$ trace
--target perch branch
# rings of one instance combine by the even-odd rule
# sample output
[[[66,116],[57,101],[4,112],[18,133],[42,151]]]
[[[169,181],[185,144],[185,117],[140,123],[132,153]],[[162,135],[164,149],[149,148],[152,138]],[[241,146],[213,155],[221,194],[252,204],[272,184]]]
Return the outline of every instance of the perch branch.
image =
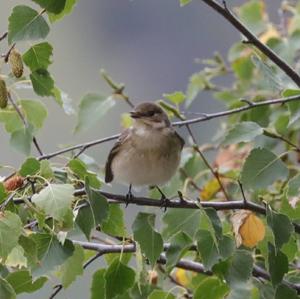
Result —
[[[269,100],[258,102],[251,102],[251,105],[248,104],[244,106],[237,108],[223,111],[214,113],[207,114],[203,113],[201,117],[196,118],[182,121],[174,122],[173,125],[178,127],[185,125],[193,124],[206,121],[217,118],[223,117],[249,110],[254,108],[259,107],[278,104],[282,104],[287,103],[293,101],[300,101],[300,95],[283,98]],[[117,139],[121,134],[117,134],[111,136],[72,146],[47,154],[42,155],[38,157],[39,160],[50,159],[56,156],[79,149],[81,153],[87,149],[96,145]]]

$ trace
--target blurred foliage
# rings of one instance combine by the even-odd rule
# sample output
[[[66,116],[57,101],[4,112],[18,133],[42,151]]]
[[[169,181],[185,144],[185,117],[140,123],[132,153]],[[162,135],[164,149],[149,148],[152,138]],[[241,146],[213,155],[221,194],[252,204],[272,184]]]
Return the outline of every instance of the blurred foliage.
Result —
[[[105,240],[110,245],[126,245],[136,241],[136,253],[111,253],[105,257],[106,266],[96,271],[91,282],[91,298],[150,298],[188,298],[219,299],[223,298],[268,299],[300,298],[292,286],[300,283],[299,260],[299,232],[295,231],[294,223],[300,225],[300,196],[299,155],[300,101],[293,101],[281,105],[261,106],[230,115],[221,124],[211,144],[201,144],[198,151],[189,142],[184,148],[179,171],[162,190],[170,198],[177,197],[177,191],[186,199],[198,204],[199,209],[169,209],[163,214],[161,227],[155,223],[156,215],[150,211],[138,213],[131,228],[127,227],[124,218],[126,211],[119,204],[111,204],[106,197],[97,191],[104,186],[102,165],[98,166],[93,158],[83,154],[85,147],[79,148],[79,153],[66,154],[64,162],[53,162],[32,154],[33,137],[41,130],[47,117],[55,120],[55,116],[47,114],[47,102],[53,98],[69,114],[75,112],[66,94],[58,88],[48,68],[54,62],[52,45],[46,39],[53,22],[58,21],[73,10],[77,0],[32,0],[41,7],[39,11],[26,4],[15,6],[9,18],[7,42],[4,37],[0,45],[6,51],[1,60],[0,99],[0,122],[10,138],[11,147],[25,156],[23,163],[13,176],[0,183],[0,299],[16,298],[18,294],[36,292],[54,276],[60,280],[63,288],[68,288],[82,274],[91,252],[72,242],[76,235],[88,240]],[[286,74],[251,44],[242,39],[230,47],[225,57],[217,53],[205,60],[196,59],[200,69],[189,77],[186,90],[166,92],[158,102],[166,111],[171,119],[186,120],[184,110],[203,97],[205,92],[209,92],[229,110],[269,99],[284,98],[300,94],[300,90]],[[233,10],[241,21],[265,44],[300,73],[300,1],[282,1],[277,25],[271,22],[265,2],[261,0],[251,0]],[[75,132],[87,130],[96,125],[100,118],[121,101],[131,104],[122,84],[116,83],[105,73],[104,78],[112,89],[112,94],[89,93],[83,96],[78,109],[78,117]],[[266,207],[265,217],[252,211],[217,211],[211,208],[201,208],[201,201],[225,201],[230,200],[248,200]],[[183,258],[202,263],[206,274],[176,268],[176,264]],[[21,56],[16,55],[7,68],[4,64],[19,44],[26,44],[27,48]],[[270,273],[270,279],[253,277],[252,272],[257,264]],[[212,169],[208,168],[199,151],[205,155],[210,151]],[[126,128],[131,125],[130,115],[122,114],[122,126]],[[166,267],[156,264],[165,248]],[[23,89],[30,90],[33,97],[24,99],[19,93]],[[159,198],[159,192],[149,189],[149,197]],[[228,84],[222,87],[218,82],[220,77],[226,77]],[[192,0],[180,0],[181,7],[189,4]],[[178,287],[170,288],[169,277]],[[76,197],[74,191],[85,190]],[[28,40],[34,42],[28,49]]]

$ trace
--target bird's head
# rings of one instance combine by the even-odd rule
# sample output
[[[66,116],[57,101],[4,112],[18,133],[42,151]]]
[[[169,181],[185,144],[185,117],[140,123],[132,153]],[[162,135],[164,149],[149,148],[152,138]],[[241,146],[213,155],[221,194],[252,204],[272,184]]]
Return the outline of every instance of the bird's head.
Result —
[[[167,115],[162,108],[155,104],[150,102],[145,102],[140,104],[135,107],[134,111],[130,112],[131,117],[135,120],[135,125],[144,125],[149,126],[153,128],[161,128],[168,127],[170,126],[170,122]]]

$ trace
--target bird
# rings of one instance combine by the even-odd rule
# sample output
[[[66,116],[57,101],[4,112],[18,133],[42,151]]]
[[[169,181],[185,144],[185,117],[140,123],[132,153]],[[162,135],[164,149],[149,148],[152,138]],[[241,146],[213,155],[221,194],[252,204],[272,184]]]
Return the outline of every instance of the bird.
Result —
[[[185,143],[183,139],[172,126],[170,121],[165,111],[159,106],[152,102],[144,102],[137,105],[130,114],[133,121],[132,126],[123,131],[109,153],[105,166],[105,182],[109,183],[115,180],[121,183],[129,185],[129,189],[126,196],[127,204],[133,197],[132,190],[132,186],[145,186],[156,187],[161,195],[162,205],[166,204],[167,199],[159,187],[167,183],[174,175],[180,163],[181,153]]]

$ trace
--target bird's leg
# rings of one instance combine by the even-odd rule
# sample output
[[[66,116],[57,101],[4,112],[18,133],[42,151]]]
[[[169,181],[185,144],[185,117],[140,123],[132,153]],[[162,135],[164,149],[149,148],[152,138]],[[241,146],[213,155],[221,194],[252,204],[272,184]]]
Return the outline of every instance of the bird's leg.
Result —
[[[128,193],[126,195],[126,201],[125,199],[126,204],[125,207],[127,208],[128,205],[133,198],[134,197],[131,191],[132,187],[132,183],[131,185],[130,183]]]
[[[159,193],[160,193],[161,197],[160,202],[161,202],[161,206],[164,210],[164,213],[167,209],[167,205],[168,207],[169,200],[158,186],[157,185],[155,186]]]

